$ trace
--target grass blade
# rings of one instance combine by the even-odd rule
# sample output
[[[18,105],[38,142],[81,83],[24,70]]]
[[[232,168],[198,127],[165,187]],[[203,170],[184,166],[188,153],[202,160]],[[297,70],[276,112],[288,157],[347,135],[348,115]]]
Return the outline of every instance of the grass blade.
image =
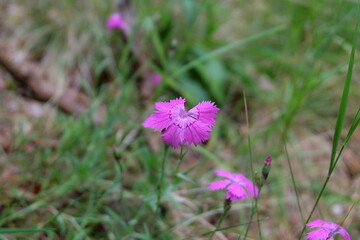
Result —
[[[286,156],[287,162],[288,164],[291,177],[292,184],[296,195],[297,204],[300,214],[302,222],[303,224],[304,222],[304,218],[300,202],[300,196],[297,185],[296,186],[296,181],[293,173],[293,169],[291,163],[288,151],[287,148],[286,141],[286,137],[284,133],[283,140],[284,149]]]
[[[358,126],[359,126],[360,122],[360,109],[359,109],[353,120],[350,128],[344,141],[338,154],[337,155],[336,160],[335,158],[334,164],[331,170],[332,173],[334,169],[337,164],[344,149],[350,139],[352,135],[355,131]]]
[[[354,37],[352,47],[347,74],[341,100],[336,123],[333,141],[331,156],[329,170],[330,174],[335,167],[335,159],[340,138],[344,123],[349,94],[352,78],[352,74],[353,70],[354,60],[356,45],[358,37],[358,33],[359,23],[357,23],[355,29]],[[357,15],[359,16],[359,12]]]
[[[55,230],[52,228],[0,228],[0,234],[13,233],[25,233],[42,232]]]

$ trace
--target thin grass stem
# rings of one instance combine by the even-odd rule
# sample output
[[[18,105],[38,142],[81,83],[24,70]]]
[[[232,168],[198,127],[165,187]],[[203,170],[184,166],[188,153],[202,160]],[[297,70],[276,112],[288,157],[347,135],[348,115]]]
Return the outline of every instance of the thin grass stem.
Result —
[[[330,178],[331,175],[328,175],[323,185],[319,194],[311,211],[307,219],[306,220],[302,230],[299,237],[299,240],[301,240],[301,238],[304,233],[306,228],[306,224],[308,223],[312,216],[316,208],[323,193],[326,187],[328,182],[329,182]]]
[[[356,200],[358,201],[355,201],[352,205],[344,218],[340,224],[340,226],[342,226],[347,218],[350,214],[353,208],[359,204],[360,200]]]
[[[116,169],[116,172],[120,175],[119,179],[121,184],[119,200],[119,203],[121,203],[123,199],[124,192],[123,181],[124,177],[123,179],[123,167],[121,162],[120,161],[116,161],[117,165],[116,163],[118,169]]]
[[[214,230],[209,238],[209,240],[212,240],[213,237],[218,230],[219,232],[219,229],[221,225],[221,224],[225,218],[227,214],[230,209],[231,208],[228,208],[224,207],[224,209],[216,226],[216,229]]]
[[[304,218],[300,202],[300,197],[297,185],[296,184],[295,178],[293,172],[292,165],[289,156],[286,143],[286,137],[284,132],[283,137],[284,150],[285,152],[287,161],[289,168],[290,173],[292,182],[296,196],[297,204],[301,217],[302,223],[304,223]]]
[[[241,226],[250,224],[247,222],[245,223],[244,223],[233,225],[226,227],[220,228],[216,231],[222,231],[231,229]],[[181,239],[184,240],[189,240],[197,237],[200,235],[192,235],[194,236],[189,236],[185,238]],[[214,231],[210,231],[202,234],[199,236],[205,236],[213,233],[216,230],[212,230]],[[265,219],[260,219],[260,221],[269,220],[269,218],[263,218]]]
[[[177,159],[177,163],[174,175],[175,177],[178,173],[180,168],[180,166],[183,160],[186,153],[185,151],[184,153],[184,148],[185,147],[181,146],[180,155],[178,161]]]
[[[246,121],[247,129],[247,137],[249,150],[250,162],[251,176],[253,183],[254,181],[254,171],[253,166],[252,147],[250,133],[250,127],[248,113],[247,105],[246,96],[245,92],[243,91],[244,100],[245,112]],[[246,239],[247,235],[251,225],[251,223],[255,213],[258,215],[258,209],[257,204],[258,206],[258,199],[260,194],[260,190],[259,188],[259,193],[257,197],[255,197],[255,203],[252,203],[252,209],[250,218],[249,223],[246,229],[245,236],[244,234],[244,239]],[[260,222],[258,217],[257,219],[258,231],[259,235],[259,239],[262,240],[262,235]],[[240,234],[238,239],[240,240],[241,236]],[[255,189],[252,190],[255,192]]]
[[[120,181],[121,185],[119,196],[119,202],[121,203],[123,199],[123,191],[124,193],[123,184],[123,168],[121,160],[121,154],[124,150],[124,147],[121,149],[120,150],[115,147],[117,146],[113,146],[113,156],[116,163],[116,165],[115,170],[117,175],[119,175],[119,179],[114,179]]]

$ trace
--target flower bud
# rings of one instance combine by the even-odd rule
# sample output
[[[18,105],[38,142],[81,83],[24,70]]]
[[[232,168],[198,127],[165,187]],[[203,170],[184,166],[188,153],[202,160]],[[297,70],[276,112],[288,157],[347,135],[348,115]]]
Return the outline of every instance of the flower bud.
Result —
[[[231,208],[232,201],[230,199],[226,198],[225,197],[223,208],[224,208],[224,212],[227,213]]]
[[[264,180],[265,182],[268,177],[270,171],[272,158],[270,154],[266,159],[262,170],[262,176]]]
[[[264,180],[262,176],[261,177],[257,171],[255,171],[255,181],[256,185],[260,188],[263,186],[264,182]]]

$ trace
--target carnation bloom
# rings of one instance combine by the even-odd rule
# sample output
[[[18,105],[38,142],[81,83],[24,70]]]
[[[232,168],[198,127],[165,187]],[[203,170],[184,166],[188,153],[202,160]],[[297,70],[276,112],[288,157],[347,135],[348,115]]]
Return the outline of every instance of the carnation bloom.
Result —
[[[155,110],[153,114],[142,123],[144,127],[152,128],[156,131],[162,131],[162,137],[165,143],[171,145],[175,148],[177,148],[186,142],[189,146],[193,143],[196,147],[196,145],[205,141],[210,138],[210,133],[215,123],[216,113],[220,110],[210,101],[203,101],[190,110],[187,111],[184,105],[186,99],[180,97],[174,100],[170,100],[170,102],[155,102]]]
[[[110,30],[116,29],[117,28],[121,30],[125,30],[127,27],[128,26],[126,22],[123,18],[121,14],[119,13],[114,13],[110,15],[106,23],[106,27]]]
[[[162,80],[161,76],[157,73],[153,73],[151,76],[151,80],[154,85],[158,85]]]
[[[305,225],[311,228],[318,228],[318,229],[311,232],[307,233],[306,238],[312,240],[334,240],[334,236],[337,234],[341,234],[344,238],[346,240],[351,240],[350,236],[346,230],[344,228],[337,224],[331,222],[327,222],[320,220],[315,220]]]
[[[257,196],[259,191],[258,192],[258,187],[257,187],[248,179],[243,175],[219,170],[214,170],[215,174],[219,176],[227,178],[227,179],[222,180],[210,183],[209,185],[209,189],[212,190],[227,189],[226,198],[227,199],[229,199],[234,202],[235,201],[243,200],[250,196],[253,197]]]

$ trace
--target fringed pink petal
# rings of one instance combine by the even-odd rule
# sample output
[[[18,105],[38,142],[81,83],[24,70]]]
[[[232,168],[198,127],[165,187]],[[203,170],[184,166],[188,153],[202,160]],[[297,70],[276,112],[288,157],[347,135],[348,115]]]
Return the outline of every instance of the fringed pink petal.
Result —
[[[178,98],[171,100],[170,101],[171,104],[184,104],[186,101],[186,99],[181,97],[178,97]]]
[[[243,198],[240,198],[235,195],[234,195],[230,192],[228,191],[226,194],[225,198],[226,196],[226,198],[231,200],[232,202],[239,201],[243,200]]]
[[[254,185],[251,181],[242,174],[233,174],[233,176],[232,180],[240,185],[242,185],[246,190],[248,194],[252,197],[254,197],[258,195],[258,187]]]
[[[213,191],[216,190],[218,190],[226,188],[231,182],[230,180],[224,179],[226,180],[222,180],[210,183],[209,185],[209,189]]]
[[[177,126],[173,124],[174,125],[171,125],[165,130],[161,136],[163,137],[164,143],[169,144],[174,148],[178,148],[183,143],[184,137],[184,129]]]
[[[332,222],[326,222],[319,219],[311,222],[305,225],[311,228],[320,228],[307,234],[308,239],[315,240],[333,240],[335,235],[337,234],[341,234],[344,238],[346,240],[351,240],[350,236],[346,230],[342,227],[339,225]]]
[[[251,197],[257,197],[259,192],[258,187],[254,185],[251,181],[248,180],[248,183],[246,183],[246,187],[247,191]]]
[[[340,227],[340,229],[333,235],[337,234],[341,234],[344,238],[346,240],[351,240],[351,238],[348,232],[342,227]]]
[[[215,119],[217,116],[216,114],[220,109],[216,107],[214,103],[210,101],[203,101],[190,110],[189,112],[192,116],[196,118],[200,121],[211,127],[215,124]]]
[[[185,128],[184,141],[188,143],[189,145],[194,144],[196,147],[197,145],[198,144],[204,142],[209,139],[211,135],[210,134],[209,132],[210,130],[207,126],[195,120],[190,118],[190,121]]]
[[[147,128],[152,128],[156,131],[162,130],[168,127],[172,124],[170,117],[169,119],[169,114],[165,112],[157,112],[155,113],[154,113],[148,118],[143,122],[143,126]]]
[[[305,225],[311,228],[320,227],[322,227],[326,224],[328,223],[322,220],[318,219],[316,220],[315,220]]]
[[[235,183],[231,184],[231,185],[227,187],[228,192],[229,192],[233,195],[242,200],[243,198],[244,200],[247,196],[247,194],[244,188],[240,185],[236,183]]]
[[[155,105],[155,109],[156,109],[152,115],[143,122],[143,126],[148,128],[152,128],[156,131],[162,130],[167,128],[172,124],[174,123],[174,119],[170,116],[174,110],[172,109],[180,108],[185,109],[184,104],[186,100],[182,98],[179,98],[174,100],[170,100],[170,102],[156,102]]]
[[[231,180],[233,179],[234,174],[230,172],[220,170],[216,170],[214,171],[217,176],[225,177]]]
[[[258,196],[258,191],[259,193],[258,187],[255,185],[247,178],[243,175],[242,174],[238,174],[241,175],[241,180],[243,183],[248,193],[251,197],[255,197]]]
[[[330,233],[329,229],[324,228],[320,228],[320,229],[315,230],[311,232],[307,233],[306,237],[308,238],[306,239],[315,240],[327,240],[329,239],[329,235]]]
[[[186,99],[180,97],[173,100],[168,101],[170,102],[157,102],[155,103],[155,107],[158,111],[162,111],[167,112],[171,111],[171,108],[175,107],[173,106],[178,106],[184,108],[184,104],[186,101]]]

